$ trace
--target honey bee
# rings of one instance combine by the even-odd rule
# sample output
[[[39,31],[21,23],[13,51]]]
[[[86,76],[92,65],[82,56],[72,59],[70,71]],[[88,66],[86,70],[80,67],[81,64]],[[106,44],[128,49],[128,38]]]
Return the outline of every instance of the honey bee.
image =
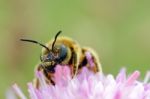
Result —
[[[21,41],[29,42],[33,43],[38,44],[43,47],[42,52],[40,56],[40,60],[41,62],[37,65],[35,70],[38,71],[42,71],[46,79],[46,82],[51,84],[55,85],[55,83],[52,78],[54,77],[55,69],[56,65],[59,64],[63,66],[64,65],[66,65],[70,67],[72,77],[73,77],[79,73],[81,73],[80,72],[84,66],[87,66],[87,68],[95,73],[98,72],[102,72],[102,70],[100,62],[98,57],[96,53],[92,48],[84,47],[81,48],[79,44],[75,41],[72,39],[68,37],[58,37],[61,32],[60,30],[55,36],[55,38],[50,41],[45,45],[37,41],[33,40],[25,39],[21,39]],[[86,52],[88,52],[91,54],[94,64],[94,66],[90,67],[88,61],[86,57]],[[35,84],[37,88],[39,85],[38,79],[37,78]]]

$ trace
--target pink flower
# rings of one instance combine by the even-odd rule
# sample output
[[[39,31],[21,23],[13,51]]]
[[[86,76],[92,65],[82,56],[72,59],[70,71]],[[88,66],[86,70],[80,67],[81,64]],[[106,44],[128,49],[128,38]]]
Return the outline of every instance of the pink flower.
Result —
[[[148,83],[148,82],[150,78],[150,72],[147,73],[145,77],[144,81],[142,81],[138,80],[141,72],[137,71],[134,72],[129,76],[126,75],[126,71],[125,69],[121,69],[121,70],[117,76],[115,78],[112,74],[104,75],[103,73],[99,73],[95,74],[90,71],[85,67],[82,70],[80,74],[73,78],[71,76],[70,69],[66,66],[57,65],[55,69],[56,72],[54,76],[55,80],[55,86],[46,84],[45,79],[44,81],[44,76],[41,72],[37,72],[36,75],[38,79],[39,77],[40,83],[40,88],[38,89],[34,87],[32,82],[28,83],[28,90],[30,99],[150,99],[150,83]],[[19,87],[16,84],[12,86],[18,96],[22,99],[27,99],[27,98],[22,92]],[[89,53],[88,55],[87,53],[88,60],[90,60]],[[90,62],[92,65],[91,60]]]
[[[33,88],[33,83],[28,83],[28,90],[31,99],[150,99],[150,83],[146,82],[149,80],[150,76],[150,72],[148,72],[143,82],[139,80],[138,80],[140,73],[139,71],[136,71],[132,73],[129,77],[127,77],[125,69],[122,69],[115,79],[114,76],[110,74],[105,76],[105,75],[99,73],[95,74],[94,74],[91,72],[86,68],[83,69],[81,74],[80,74],[76,77],[72,79],[71,78],[70,71],[68,67],[66,66],[62,66],[58,65],[56,68],[55,80],[56,84],[55,86],[46,84],[46,83],[43,76],[44,76],[41,72],[37,72],[37,76],[40,80],[41,87],[38,89],[37,90],[34,86]],[[23,94],[17,85],[15,84],[13,87],[18,95],[22,98],[20,99],[26,99],[25,95],[23,95]]]

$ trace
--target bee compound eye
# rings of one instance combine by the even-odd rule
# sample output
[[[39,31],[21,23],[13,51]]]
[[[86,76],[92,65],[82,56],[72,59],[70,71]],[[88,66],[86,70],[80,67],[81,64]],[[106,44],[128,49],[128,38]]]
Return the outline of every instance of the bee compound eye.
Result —
[[[64,60],[67,56],[67,52],[68,50],[66,46],[65,45],[61,45],[60,49],[59,50],[59,57],[55,60],[60,61]]]

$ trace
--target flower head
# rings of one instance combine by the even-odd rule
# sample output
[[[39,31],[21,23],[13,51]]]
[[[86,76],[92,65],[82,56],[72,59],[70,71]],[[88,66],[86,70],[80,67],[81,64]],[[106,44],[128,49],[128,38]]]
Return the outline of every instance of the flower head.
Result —
[[[77,75],[76,77],[72,79],[71,77],[70,70],[68,67],[69,66],[62,66],[58,65],[56,68],[55,80],[56,84],[55,86],[46,84],[46,83],[43,77],[45,76],[40,72],[37,72],[37,76],[40,80],[41,87],[38,89],[33,86],[33,83],[28,83],[28,90],[31,99],[149,99],[150,97],[150,83],[147,83],[150,77],[150,72],[148,72],[143,82],[139,80],[138,79],[140,75],[140,72],[138,71],[133,72],[130,76],[127,77],[125,69],[122,69],[115,79],[113,75],[110,74],[106,76],[100,73],[94,74],[87,69],[86,67],[82,70],[81,74]],[[18,95],[23,99],[27,99],[25,97],[17,85],[14,85],[13,87]]]
[[[68,66],[57,65],[55,69],[54,79],[55,83],[55,86],[46,83],[42,72],[36,72],[36,75],[39,80],[40,86],[39,88],[34,87],[32,82],[28,83],[28,87],[29,97],[32,99],[150,99],[150,83],[148,83],[148,82],[150,78],[150,72],[147,73],[145,77],[144,81],[137,80],[139,79],[140,74],[139,70],[134,72],[129,76],[126,75],[126,70],[123,68],[115,78],[112,74],[104,75],[103,73],[99,72],[95,74],[96,73],[91,72],[88,68],[84,67],[83,68],[80,74],[79,74],[73,78],[72,79],[71,72]],[[14,87],[13,88],[17,94],[21,99],[27,99],[18,86],[16,84],[12,86]],[[91,65],[93,64],[89,53],[86,53],[87,60],[88,60]]]

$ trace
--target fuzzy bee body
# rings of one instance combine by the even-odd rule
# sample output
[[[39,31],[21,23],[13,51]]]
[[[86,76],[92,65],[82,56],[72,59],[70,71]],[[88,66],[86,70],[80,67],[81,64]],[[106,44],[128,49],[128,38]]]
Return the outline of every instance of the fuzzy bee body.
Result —
[[[86,66],[87,68],[95,73],[98,72],[102,72],[101,63],[100,65],[99,56],[98,58],[97,54],[92,48],[88,47],[83,47],[82,50],[82,55],[83,57],[78,68],[81,69],[82,69],[83,66]],[[90,54],[94,64],[91,64],[87,62],[89,61],[86,56],[87,53]]]
[[[54,85],[55,83],[53,79],[54,78],[55,68],[57,64],[64,65],[66,65],[70,67],[72,77],[73,77],[79,73],[85,65],[87,68],[95,73],[98,72],[102,72],[102,71],[99,59],[96,53],[93,49],[87,47],[83,47],[81,48],[79,44],[75,41],[72,39],[68,37],[57,37],[58,35],[57,36],[56,34],[55,39],[53,39],[47,43],[46,42],[46,46],[43,45],[39,43],[32,40],[28,40],[24,39],[21,41],[27,41],[40,44],[41,45],[45,48],[42,49],[42,53],[40,58],[41,60],[41,62],[36,66],[35,71],[41,71],[43,72],[45,76],[45,81],[46,79],[47,83],[50,83]],[[94,64],[92,65],[94,66],[89,66],[91,65],[88,61],[86,54],[90,54]],[[35,80],[35,86],[38,87],[39,87],[39,82],[37,78]]]

